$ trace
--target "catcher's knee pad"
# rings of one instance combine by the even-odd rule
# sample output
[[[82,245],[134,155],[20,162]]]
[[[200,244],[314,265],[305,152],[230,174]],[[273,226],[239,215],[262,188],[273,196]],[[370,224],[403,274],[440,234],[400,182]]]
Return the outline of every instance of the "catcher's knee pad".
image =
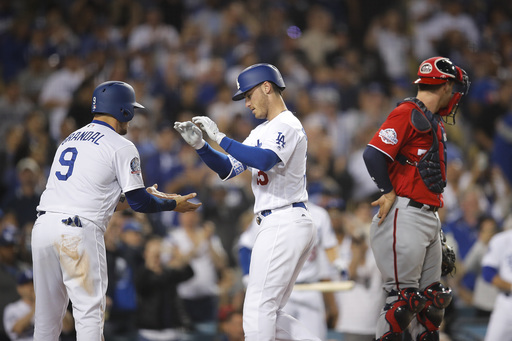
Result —
[[[443,309],[447,307],[450,303],[452,299],[453,295],[451,289],[446,287],[442,283],[436,282],[427,287],[422,294],[427,298],[427,300],[432,302],[432,304],[438,308]]]
[[[401,340],[401,333],[407,328],[414,317],[414,315],[423,309],[427,301],[425,297],[415,288],[408,288],[398,291],[400,292],[392,291],[388,296],[397,296],[398,299],[386,305],[384,309],[386,310],[385,317],[391,328],[391,330],[382,336],[379,340],[386,341],[390,341]]]
[[[420,335],[418,335],[417,341],[435,341],[439,340],[438,331],[444,316],[444,310],[450,303],[452,299],[452,289],[444,287],[441,283],[437,282],[430,285],[424,290],[423,295],[426,297],[427,301],[424,307],[417,315],[417,319],[427,330]]]

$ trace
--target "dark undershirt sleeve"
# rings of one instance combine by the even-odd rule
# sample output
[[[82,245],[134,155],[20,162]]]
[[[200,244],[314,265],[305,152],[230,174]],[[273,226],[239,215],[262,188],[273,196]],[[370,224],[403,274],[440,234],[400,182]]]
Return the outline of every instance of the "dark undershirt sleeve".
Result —
[[[363,153],[363,158],[366,165],[368,171],[373,181],[375,182],[382,194],[385,194],[392,191],[393,187],[388,173],[388,157],[383,153],[371,146],[367,146]]]
[[[165,199],[159,198],[150,194],[143,188],[140,188],[135,190],[129,191],[125,193],[127,201],[132,209],[137,212],[148,213],[153,213],[163,211],[170,211],[176,209],[176,201],[171,199]]]

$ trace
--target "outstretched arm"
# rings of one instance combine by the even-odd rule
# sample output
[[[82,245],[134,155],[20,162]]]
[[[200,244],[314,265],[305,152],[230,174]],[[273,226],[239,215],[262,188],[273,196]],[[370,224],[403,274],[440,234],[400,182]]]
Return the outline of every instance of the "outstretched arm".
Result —
[[[257,147],[248,146],[233,140],[229,138],[218,130],[216,123],[206,116],[196,116],[191,120],[207,133],[210,138],[215,141],[227,152],[243,164],[259,170],[268,171],[281,160],[274,151]]]
[[[195,210],[202,204],[195,204],[188,201],[190,199],[194,198],[197,194],[193,193],[183,196],[175,194],[169,194],[157,191],[157,186],[156,184],[151,187],[149,187],[145,190],[141,188],[135,190],[129,191],[125,193],[127,201],[132,209],[135,211],[145,213],[153,213],[163,211],[169,211],[174,210],[178,212],[186,212]]]
[[[228,156],[212,148],[206,141],[202,148],[196,150],[198,154],[203,161],[208,167],[214,171],[223,179],[228,178],[232,170],[233,166]]]
[[[185,122],[175,122],[174,127],[182,136],[187,143],[194,148],[200,157],[210,169],[214,170],[222,179],[227,179],[237,175],[244,171],[247,167],[240,162],[229,156],[219,152],[214,149],[207,143],[203,139],[201,130],[193,123],[189,121]]]
[[[269,149],[264,149],[257,147],[248,146],[227,137],[224,137],[219,145],[227,152],[242,163],[259,170],[266,171],[270,170],[276,164],[281,161],[275,152]]]

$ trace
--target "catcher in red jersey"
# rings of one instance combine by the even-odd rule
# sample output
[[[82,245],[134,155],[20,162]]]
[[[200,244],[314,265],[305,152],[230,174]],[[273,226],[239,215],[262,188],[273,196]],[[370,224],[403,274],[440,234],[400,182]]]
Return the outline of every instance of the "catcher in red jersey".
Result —
[[[372,249],[384,281],[383,288],[389,294],[378,321],[376,336],[377,341],[389,341],[402,340],[402,334],[407,328],[416,341],[439,340],[439,330],[445,310],[452,298],[451,290],[440,284],[442,257],[441,225],[437,211],[443,204],[443,190],[446,184],[446,136],[443,122],[454,118],[460,99],[468,91],[470,82],[466,72],[445,57],[433,57],[422,62],[418,71],[419,78],[413,83],[418,85],[417,96],[405,99],[392,111],[366,147],[363,156],[368,172],[381,191],[382,196],[371,204],[380,208],[373,219],[370,233]]]

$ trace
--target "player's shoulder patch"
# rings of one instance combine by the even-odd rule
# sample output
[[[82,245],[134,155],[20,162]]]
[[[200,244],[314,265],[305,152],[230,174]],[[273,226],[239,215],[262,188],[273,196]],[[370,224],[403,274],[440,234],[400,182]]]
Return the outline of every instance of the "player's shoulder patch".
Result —
[[[392,128],[386,128],[388,129],[383,129],[379,131],[379,136],[384,143],[386,144],[395,145],[398,143],[398,139],[396,131]]]
[[[134,157],[130,162],[131,175],[132,174],[140,174],[141,172],[141,170],[140,161],[138,157]]]

